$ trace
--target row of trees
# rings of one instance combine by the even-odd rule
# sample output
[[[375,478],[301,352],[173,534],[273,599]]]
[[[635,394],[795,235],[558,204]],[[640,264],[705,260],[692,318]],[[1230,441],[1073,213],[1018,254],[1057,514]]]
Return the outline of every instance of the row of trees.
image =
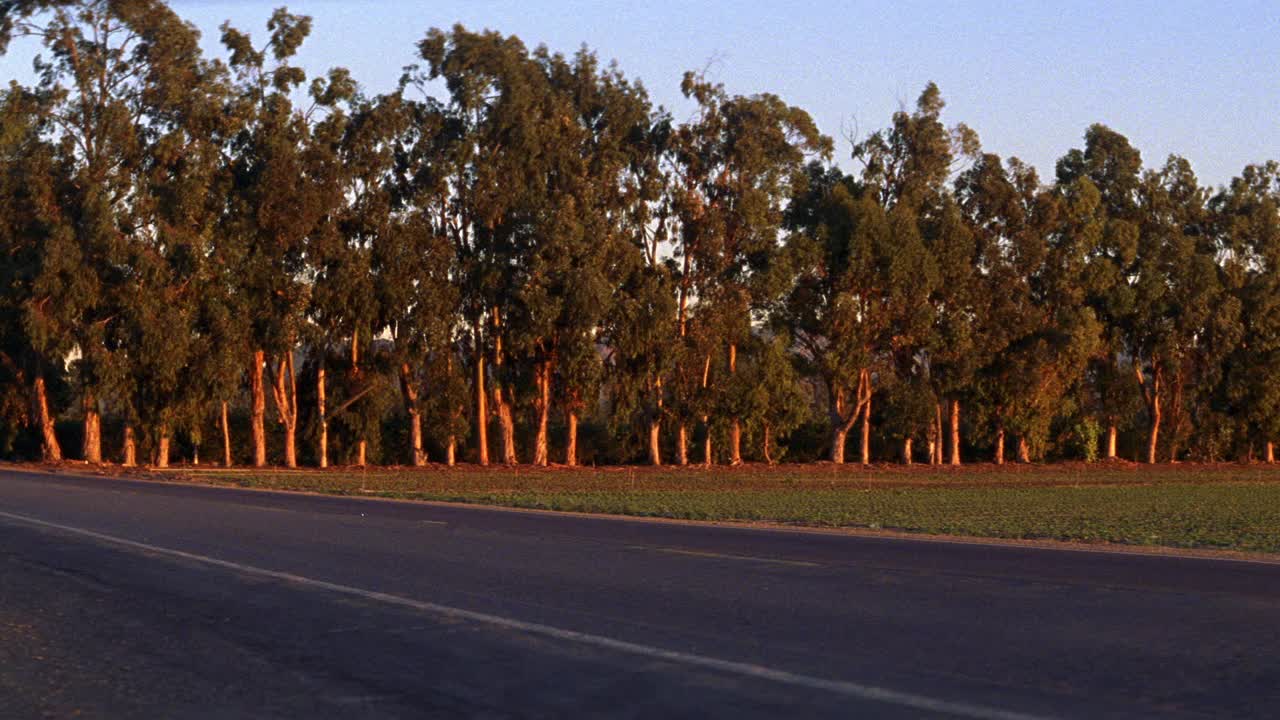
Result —
[[[821,426],[826,455],[840,463],[856,427],[862,463],[889,446],[901,460],[960,463],[962,450],[1018,457],[1117,455],[1120,437],[1142,430],[1145,460],[1271,455],[1280,430],[1280,165],[1251,166],[1224,188],[1203,188],[1182,157],[1148,169],[1123,135],[1096,124],[1045,184],[1030,166],[984,153],[970,128],[943,124],[943,100],[933,84],[881,130],[853,141],[854,173],[832,164],[833,145],[804,111],[768,94],[739,96],[693,72],[680,86],[694,112],[682,122],[650,102],[644,87],[584,49],[569,58],[494,32],[429,30],[395,91],[369,97],[342,68],[311,80],[291,61],[310,30],[310,19],[276,10],[263,42],[224,24],[225,61],[203,56],[196,31],[158,0],[23,0],[0,3],[0,53],[16,41],[39,46],[32,85],[11,82],[0,98],[0,404],[7,445],[35,436],[46,460],[62,459],[57,418],[77,419],[85,461],[103,462],[104,418],[119,428],[119,460],[133,465],[141,447],[166,466],[174,437],[193,449],[220,444],[225,465],[238,460],[238,424],[247,423],[252,463],[367,462],[369,452],[399,462],[456,461],[465,446],[474,462],[578,463],[580,420],[619,462],[774,461],[792,430]]]

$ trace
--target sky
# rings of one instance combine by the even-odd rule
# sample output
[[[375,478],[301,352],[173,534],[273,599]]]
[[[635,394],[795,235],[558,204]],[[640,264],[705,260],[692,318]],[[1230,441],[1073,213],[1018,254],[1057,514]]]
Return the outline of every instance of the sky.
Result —
[[[927,81],[937,82],[947,103],[944,122],[967,124],[979,133],[986,151],[1031,162],[1048,182],[1057,158],[1080,144],[1086,127],[1099,121],[1128,136],[1149,166],[1159,166],[1171,152],[1188,158],[1205,185],[1225,184],[1247,164],[1280,156],[1280,3],[1233,0],[1229,2],[1139,1],[981,2],[899,0],[891,2],[725,1],[590,0],[502,2],[494,0],[295,0],[289,10],[313,16],[313,32],[299,58],[312,75],[336,65],[347,66],[370,95],[392,89],[404,66],[414,62],[414,45],[429,28],[461,24],[518,35],[530,47],[542,44],[567,54],[586,44],[605,60],[616,60],[626,75],[643,80],[653,99],[682,119],[691,113],[678,88],[683,72],[703,69],[733,94],[773,93],[809,111],[823,131],[837,139],[837,161],[850,168],[848,135],[864,135],[887,124],[894,110],[912,105]],[[274,3],[243,0],[173,0],[172,7],[202,30],[207,49],[217,52],[220,24],[226,19],[261,42]],[[28,77],[30,47],[15,46],[0,61],[0,79]]]

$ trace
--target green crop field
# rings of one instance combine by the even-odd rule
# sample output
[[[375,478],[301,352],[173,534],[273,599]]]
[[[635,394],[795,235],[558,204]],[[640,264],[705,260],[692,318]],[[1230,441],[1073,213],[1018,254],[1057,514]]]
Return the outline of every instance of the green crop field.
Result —
[[[625,468],[592,469],[526,468],[271,470],[182,470],[164,475],[165,479],[255,488],[417,500],[449,501],[527,508],[714,521],[764,522],[803,526],[861,528],[982,537],[1039,539],[1280,553],[1280,470],[1262,466],[1222,465],[1141,466],[1068,464],[1048,466],[969,466],[961,468],[837,467],[830,465],[679,469]]]

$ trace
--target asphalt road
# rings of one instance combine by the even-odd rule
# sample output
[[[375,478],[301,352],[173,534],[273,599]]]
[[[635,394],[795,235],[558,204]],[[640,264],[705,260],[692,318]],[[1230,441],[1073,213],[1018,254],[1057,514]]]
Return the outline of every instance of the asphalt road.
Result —
[[[0,471],[0,718],[110,718],[759,717],[979,718],[1102,717],[1275,717],[1280,710],[1280,565],[1260,563],[732,528],[219,489]]]

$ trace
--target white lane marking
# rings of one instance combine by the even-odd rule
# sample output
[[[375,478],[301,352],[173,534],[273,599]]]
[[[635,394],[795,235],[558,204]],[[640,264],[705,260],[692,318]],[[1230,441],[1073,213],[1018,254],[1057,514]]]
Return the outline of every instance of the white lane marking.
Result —
[[[673,547],[640,545],[629,545],[627,549],[703,558],[741,561],[803,567],[822,567],[817,562],[765,557],[692,550]]]
[[[1047,720],[1043,717],[963,702],[957,702],[857,683],[820,678],[749,663],[739,662],[650,646],[632,642],[383,593],[154,545],[0,510],[0,517],[128,548],[232,570],[240,573],[278,580],[443,616],[639,656],[793,686],[826,691],[850,697],[920,710],[982,720]]]

